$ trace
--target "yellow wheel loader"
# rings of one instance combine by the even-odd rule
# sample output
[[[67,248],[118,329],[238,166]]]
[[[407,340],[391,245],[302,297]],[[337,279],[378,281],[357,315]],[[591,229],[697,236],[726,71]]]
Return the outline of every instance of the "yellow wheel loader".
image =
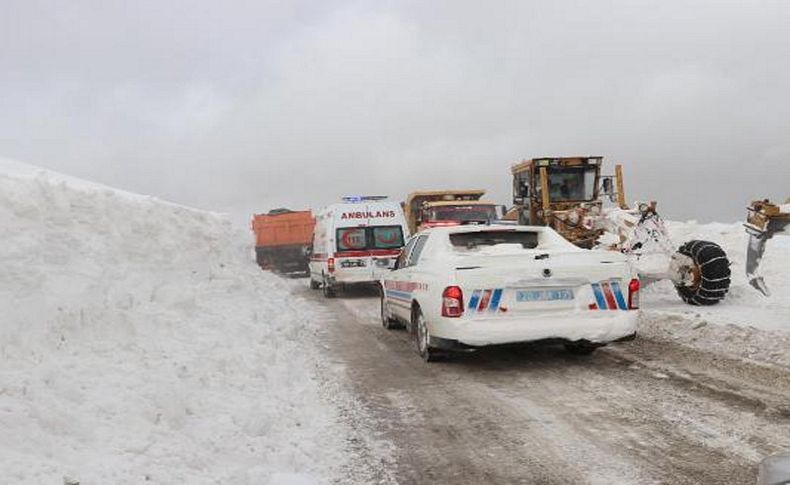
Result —
[[[506,217],[518,220],[520,224],[551,226],[571,242],[583,248],[607,249],[623,253],[629,256],[645,284],[664,279],[671,280],[683,301],[692,305],[713,305],[725,298],[730,286],[730,263],[722,247],[712,242],[699,240],[689,241],[675,250],[663,221],[656,211],[656,202],[639,203],[630,208],[625,199],[622,165],[615,165],[615,175],[602,175],[603,156],[580,157],[548,157],[525,160],[512,166],[514,207]]]

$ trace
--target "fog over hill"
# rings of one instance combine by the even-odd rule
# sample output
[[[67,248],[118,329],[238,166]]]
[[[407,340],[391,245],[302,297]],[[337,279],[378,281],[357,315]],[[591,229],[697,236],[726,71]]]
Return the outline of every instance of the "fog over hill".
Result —
[[[679,2],[615,1],[603,4],[578,1],[493,2],[449,1],[423,2],[210,2],[206,1],[70,2],[57,6],[23,0],[8,0],[0,24],[0,154],[122,188],[202,208],[229,212],[240,222],[251,212],[278,207],[320,206],[349,193],[387,193],[400,200],[411,189],[441,187],[482,187],[503,204],[509,202],[509,164],[522,158],[549,155],[597,154],[626,164],[628,198],[656,198],[667,218],[732,221],[741,220],[746,202],[759,197],[786,198],[790,149],[790,105],[787,101],[790,3],[780,0],[751,3],[724,1]]]

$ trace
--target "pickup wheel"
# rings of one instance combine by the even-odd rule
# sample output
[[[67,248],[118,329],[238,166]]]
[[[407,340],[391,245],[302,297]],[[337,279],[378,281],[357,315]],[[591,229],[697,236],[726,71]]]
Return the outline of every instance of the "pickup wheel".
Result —
[[[421,358],[426,362],[434,362],[446,356],[446,354],[435,348],[430,345],[430,334],[424,317],[420,309],[416,308],[413,312],[413,321],[412,326],[416,344],[417,350]]]
[[[403,324],[396,319],[391,317],[386,300],[385,295],[385,291],[383,287],[380,287],[381,316],[382,325],[385,329],[390,330],[401,328],[403,328]]]
[[[327,298],[333,298],[336,296],[336,292],[334,287],[333,286],[329,284],[328,280],[324,274],[322,285],[322,292],[324,297]]]

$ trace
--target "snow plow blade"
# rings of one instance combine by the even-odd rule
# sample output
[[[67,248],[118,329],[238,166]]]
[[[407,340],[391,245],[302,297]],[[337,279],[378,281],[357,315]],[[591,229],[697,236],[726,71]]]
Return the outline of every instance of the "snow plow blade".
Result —
[[[770,292],[766,285],[763,277],[758,274],[758,268],[765,250],[767,239],[765,233],[760,234],[752,231],[747,225],[747,231],[750,235],[747,251],[746,268],[746,272],[749,284],[766,296],[770,296]]]
[[[777,234],[787,234],[790,227],[790,198],[787,203],[782,206],[772,204],[767,200],[755,201],[747,208],[748,212],[747,223],[743,225],[750,236],[747,250],[746,273],[750,285],[766,296],[771,296],[763,277],[759,273],[759,267],[765,251],[767,241]]]

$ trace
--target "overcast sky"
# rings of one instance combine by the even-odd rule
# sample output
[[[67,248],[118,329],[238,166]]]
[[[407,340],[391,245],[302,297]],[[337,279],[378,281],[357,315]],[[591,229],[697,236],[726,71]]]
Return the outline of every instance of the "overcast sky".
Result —
[[[625,163],[627,198],[655,199],[666,218],[733,221],[743,219],[745,206],[752,198],[790,196],[790,1],[421,1],[211,1],[201,0],[69,1],[0,0],[0,154],[72,175],[194,206],[232,213],[236,220],[276,207],[317,208],[345,194],[387,194],[400,201],[408,191],[423,188],[484,188],[500,203],[510,202],[509,164],[521,159],[549,155],[603,154],[611,171],[614,162]]]

